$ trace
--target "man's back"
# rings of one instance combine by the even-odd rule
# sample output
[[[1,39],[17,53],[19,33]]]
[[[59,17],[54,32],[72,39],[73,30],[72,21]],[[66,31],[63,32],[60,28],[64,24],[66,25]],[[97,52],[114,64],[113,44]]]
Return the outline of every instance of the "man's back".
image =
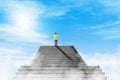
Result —
[[[56,32],[54,35],[55,46],[57,46],[58,42],[58,34]]]
[[[58,34],[56,34],[58,33],[54,34],[54,40],[58,40]]]

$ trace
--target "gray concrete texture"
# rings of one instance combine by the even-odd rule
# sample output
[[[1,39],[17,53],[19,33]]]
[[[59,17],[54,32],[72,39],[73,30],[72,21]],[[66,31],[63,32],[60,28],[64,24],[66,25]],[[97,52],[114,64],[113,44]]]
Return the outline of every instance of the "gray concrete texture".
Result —
[[[14,78],[14,80],[107,80],[105,75],[98,66],[87,66],[83,59],[82,58],[78,53],[76,49],[72,46],[41,46],[36,56],[35,57],[31,66],[23,66],[19,69]]]

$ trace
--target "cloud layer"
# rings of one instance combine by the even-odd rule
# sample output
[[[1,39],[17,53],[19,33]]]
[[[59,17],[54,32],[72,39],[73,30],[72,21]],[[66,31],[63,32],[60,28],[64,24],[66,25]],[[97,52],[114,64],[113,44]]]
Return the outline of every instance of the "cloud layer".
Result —
[[[37,4],[33,2],[29,2],[27,1],[20,3],[22,2],[12,0],[10,1],[0,1],[0,11],[1,9],[4,13],[3,18],[5,19],[5,22],[4,23],[2,22],[1,21],[4,21],[4,20],[0,20],[0,39],[1,43],[0,41],[1,48],[0,46],[0,76],[1,74],[0,80],[13,80],[13,78],[15,74],[20,67],[20,66],[25,65],[30,65],[32,61],[34,54],[34,50],[36,45],[39,46],[39,45],[43,45],[47,44],[47,45],[51,44],[51,42],[48,36],[48,35],[45,34],[41,32],[37,32],[37,30],[42,28],[42,25],[39,21],[39,27],[38,25],[37,18],[40,17],[43,11],[42,8],[40,9],[37,6]],[[40,10],[38,11],[37,9],[38,9]]]
[[[92,66],[93,65],[99,65],[103,72],[105,72],[106,77],[107,75],[107,80],[115,80],[113,79],[118,80],[120,79],[119,73],[120,74],[119,68],[120,66],[120,61],[119,63],[120,59],[120,53],[119,55],[120,51],[120,47],[118,47],[115,52],[111,53],[96,53],[92,55],[87,55],[81,54],[83,55],[83,59],[84,57],[87,64]]]
[[[3,39],[10,41],[10,40],[14,42],[14,41],[27,42],[43,44],[50,44],[52,42],[48,41],[48,39],[50,37],[47,37],[49,36],[39,32],[38,34],[37,29],[41,29],[39,28],[43,26],[40,26],[38,27],[37,19],[39,16],[39,19],[43,11],[42,10],[42,9],[38,11],[36,10],[38,9],[36,5],[35,7],[35,4],[30,2],[25,2],[21,3],[16,1],[10,1],[8,5],[6,1],[6,3],[4,3],[4,8],[2,8],[5,12],[6,14],[7,12],[7,15],[3,17],[5,18],[9,21],[0,25],[1,28],[0,29],[2,35],[0,37]],[[40,23],[38,24],[40,25]],[[46,40],[46,43],[45,42]]]

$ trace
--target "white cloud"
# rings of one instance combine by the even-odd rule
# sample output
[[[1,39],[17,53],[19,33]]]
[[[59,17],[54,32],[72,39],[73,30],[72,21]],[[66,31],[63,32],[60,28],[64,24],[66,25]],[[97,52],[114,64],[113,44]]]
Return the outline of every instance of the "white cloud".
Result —
[[[21,3],[21,2],[13,0],[9,1],[5,1],[2,3],[0,3],[0,8],[2,8],[6,14],[6,16],[2,16],[7,19],[6,21],[8,22],[1,24],[0,25],[0,39],[4,41],[2,41],[0,42],[1,46],[0,51],[0,76],[1,74],[0,80],[12,80],[20,66],[29,65],[30,65],[35,54],[31,52],[32,53],[30,53],[27,48],[30,47],[30,44],[32,45],[36,44],[43,45],[48,44],[46,45],[51,44],[51,42],[47,34],[42,34],[44,33],[37,32],[37,29],[41,29],[42,27],[42,25],[39,21],[39,25],[40,25],[38,28],[37,18],[41,16],[43,12],[43,8],[32,2],[28,2],[26,1]],[[22,47],[20,44],[25,44]],[[20,45],[16,45],[16,43],[20,43],[18,44]],[[26,44],[28,45],[24,46]],[[33,50],[33,45],[32,47]],[[29,48],[29,49],[30,50],[31,48]]]
[[[39,22],[39,28],[38,25],[38,20],[37,22],[38,17],[40,18],[44,11],[43,7],[39,8],[41,7],[35,6],[38,5],[32,2],[25,2],[21,3],[17,1],[11,1],[7,3],[4,3],[4,8],[3,8],[6,12],[7,13],[8,13],[6,17],[7,17],[8,21],[8,22],[1,25],[0,26],[0,31],[2,32],[1,36],[2,38],[7,40],[10,41],[14,41],[12,42],[16,41],[27,42],[32,42],[32,43],[34,42],[40,44],[51,44],[51,41],[50,43],[48,35],[40,33],[40,31],[38,34],[37,29],[43,28],[42,27],[42,23]]]
[[[84,57],[87,64],[93,66],[91,65],[95,65],[98,66],[99,64],[100,68],[102,68],[102,71],[105,72],[106,77],[107,75],[107,80],[119,80],[120,78],[119,73],[120,75],[120,69],[119,71],[120,64],[119,60],[120,62],[120,53],[119,55],[120,51],[120,47],[118,47],[116,52],[112,53],[106,53],[102,54],[104,53],[98,53],[89,55],[81,54],[83,55],[83,59]]]
[[[113,22],[99,25],[97,26],[95,26],[89,27],[94,31],[92,32],[98,35],[101,36],[105,39],[120,39],[120,30],[119,26],[120,24],[120,20]]]
[[[107,14],[112,16],[112,17],[117,19],[111,22],[107,22],[104,24],[102,24],[95,26],[90,27],[95,31],[92,31],[96,34],[101,36],[105,39],[120,39],[120,26],[119,28],[120,22],[120,9],[119,11],[120,7],[119,4],[120,6],[120,0],[98,0],[99,3],[103,6],[104,10],[103,14]]]
[[[34,52],[33,55],[29,55],[29,57],[24,50],[11,48],[10,49],[6,48],[0,48],[0,76],[1,74],[0,80],[13,80],[13,78],[15,74],[20,67],[21,66],[26,65],[30,65],[34,56]]]
[[[115,25],[119,25],[120,23],[119,19],[118,21],[106,23],[107,24],[103,24],[96,26],[91,26],[91,29],[99,29],[106,28],[115,27]]]
[[[112,14],[116,14],[120,16],[119,12],[120,14],[120,12],[119,8],[120,10],[120,5],[119,7],[120,3],[120,0],[99,0],[99,2],[103,5],[105,9],[105,13]]]
[[[65,15],[68,11],[67,9],[65,10],[66,9],[62,10],[52,10],[46,11],[46,12],[45,16],[48,17],[57,17]]]

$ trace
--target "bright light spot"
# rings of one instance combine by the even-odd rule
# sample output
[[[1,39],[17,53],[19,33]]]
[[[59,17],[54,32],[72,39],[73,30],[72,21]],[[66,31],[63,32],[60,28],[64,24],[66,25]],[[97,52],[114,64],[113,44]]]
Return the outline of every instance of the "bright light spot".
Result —
[[[16,10],[15,8],[13,12],[11,12],[12,17],[11,15],[11,17],[13,25],[14,25],[13,30],[14,32],[12,33],[22,36],[31,36],[29,35],[33,36],[31,35],[36,35],[34,31],[35,28],[37,27],[35,21],[37,17],[36,16],[37,14],[32,10],[27,7],[24,6],[23,8],[19,6]]]
[[[28,27],[30,23],[30,20],[28,16],[26,15],[28,14],[18,14],[20,15],[16,16],[16,24],[22,28],[24,31],[25,27]]]

